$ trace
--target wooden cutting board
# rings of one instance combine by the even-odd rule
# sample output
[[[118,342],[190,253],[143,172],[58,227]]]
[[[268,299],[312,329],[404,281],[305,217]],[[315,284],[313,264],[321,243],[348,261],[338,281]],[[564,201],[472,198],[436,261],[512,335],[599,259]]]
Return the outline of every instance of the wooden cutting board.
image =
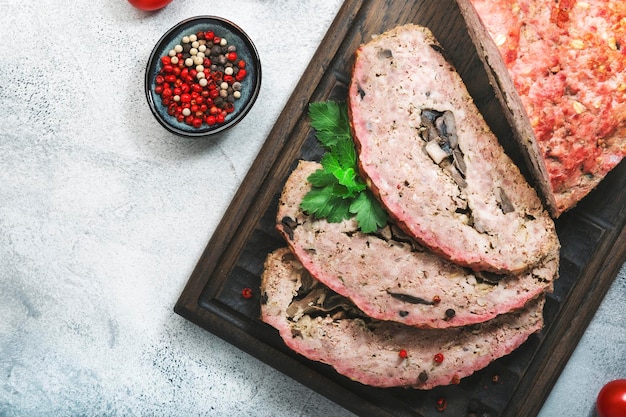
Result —
[[[490,84],[488,75],[474,45],[456,0],[428,0],[407,2],[399,0],[348,0],[343,5],[263,146],[201,257],[175,307],[177,313],[215,334],[355,413],[364,416],[464,416],[473,411],[482,416],[536,416],[626,257],[626,164],[622,163],[575,209],[558,219],[557,230],[562,245],[560,277],[546,303],[544,331],[533,336],[519,349],[456,385],[426,391],[370,388],[342,377],[328,366],[307,360],[287,349],[275,330],[258,319],[260,295],[258,290],[265,256],[271,251],[286,244],[274,229],[278,196],[284,182],[298,159],[319,159],[321,153],[309,125],[306,111],[309,102],[331,99],[344,100],[355,49],[373,36],[403,23],[415,23],[429,27],[443,46],[449,59],[457,68],[479,108],[511,157],[520,165],[524,164],[516,145],[509,140],[511,132]],[[444,397],[448,406],[444,412],[437,411],[435,402]],[[243,288],[252,288],[254,297],[248,300],[240,295]]]

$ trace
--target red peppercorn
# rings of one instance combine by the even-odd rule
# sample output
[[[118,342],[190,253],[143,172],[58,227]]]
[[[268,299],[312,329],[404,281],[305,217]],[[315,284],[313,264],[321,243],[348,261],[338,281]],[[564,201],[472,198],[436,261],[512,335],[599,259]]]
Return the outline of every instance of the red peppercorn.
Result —
[[[225,122],[225,116],[221,113],[216,116],[216,123],[220,124]]]
[[[229,52],[226,56],[229,61],[235,61],[237,59],[237,55],[236,52]]]
[[[434,304],[438,304],[442,301],[441,300],[440,296],[436,295],[433,298],[433,302]]]
[[[444,359],[444,355],[441,353],[436,353],[434,357],[434,361],[437,363],[442,363]]]
[[[447,407],[447,403],[445,399],[446,398],[439,398],[437,401],[436,406],[437,410],[441,412],[445,410]]]
[[[247,287],[242,289],[242,297],[246,299],[250,299],[253,297],[253,293],[251,288],[250,288]]]
[[[215,36],[213,31],[206,31],[205,34],[205,39],[210,40],[212,40]]]
[[[246,64],[247,63],[243,60],[240,60],[237,64],[237,66],[241,69],[245,68]]]
[[[171,57],[170,57],[166,55],[166,56],[161,57],[161,61],[163,65],[166,65],[171,63]]]
[[[398,354],[400,358],[404,359],[408,357],[408,354],[406,350],[405,349],[401,349]]]
[[[213,41],[214,44],[220,44],[221,40],[221,38],[217,36],[214,36]]]
[[[192,126],[195,128],[200,128],[203,122],[201,118],[195,117],[194,117],[192,122]]]
[[[243,69],[239,71],[235,77],[236,80],[238,81],[242,81],[245,77],[246,76],[245,69],[244,71]]]

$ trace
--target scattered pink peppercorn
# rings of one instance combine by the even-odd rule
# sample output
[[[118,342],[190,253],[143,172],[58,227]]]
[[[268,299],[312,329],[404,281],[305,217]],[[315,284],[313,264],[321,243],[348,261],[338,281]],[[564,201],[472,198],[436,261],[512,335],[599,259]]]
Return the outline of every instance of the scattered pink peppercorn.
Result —
[[[405,359],[408,357],[408,353],[405,349],[401,349],[398,354],[400,358]]]
[[[438,411],[442,412],[443,411],[447,408],[447,403],[445,399],[446,398],[439,398],[436,403],[436,407]]]
[[[250,299],[253,297],[253,293],[251,288],[247,287],[245,288],[243,288],[241,293],[242,297],[246,299]]]
[[[434,355],[434,361],[437,363],[442,363],[444,359],[444,355],[442,353],[438,353]]]

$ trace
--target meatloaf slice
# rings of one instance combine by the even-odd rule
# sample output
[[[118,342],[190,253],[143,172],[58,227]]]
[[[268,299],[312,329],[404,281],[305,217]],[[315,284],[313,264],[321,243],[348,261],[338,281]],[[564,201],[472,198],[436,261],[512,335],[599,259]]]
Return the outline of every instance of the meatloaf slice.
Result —
[[[403,386],[424,389],[455,383],[517,348],[533,333],[540,330],[543,324],[542,314],[543,298],[538,298],[522,310],[504,315],[483,324],[451,329],[420,329],[392,322],[374,320],[365,316],[346,299],[335,294],[313,279],[287,248],[281,248],[267,256],[261,283],[261,319],[278,330],[286,345],[304,357],[331,365],[341,374],[364,384],[379,387]],[[436,354],[442,354],[443,361],[439,363],[435,359]],[[399,354],[403,349],[406,353],[406,358]]]
[[[455,69],[445,60],[442,49],[428,29],[414,25],[404,25],[380,35],[358,49],[348,95],[350,119],[357,148],[361,173],[389,213],[402,228],[434,251],[457,263],[479,270],[516,273],[530,269],[555,252],[559,245],[553,221],[543,207],[541,201],[500,145],[477,109]]]
[[[288,179],[281,194],[277,217],[277,228],[283,235],[294,253],[309,272],[332,290],[351,299],[367,315],[380,320],[389,320],[420,327],[442,328],[479,323],[493,318],[498,315],[520,308],[546,290],[550,290],[558,268],[558,252],[536,269],[518,276],[498,276],[486,273],[475,273],[450,262],[424,249],[394,227],[389,227],[376,235],[360,233],[354,220],[332,223],[306,215],[298,206],[312,185],[307,182],[307,177],[322,166],[316,162],[301,161]]]

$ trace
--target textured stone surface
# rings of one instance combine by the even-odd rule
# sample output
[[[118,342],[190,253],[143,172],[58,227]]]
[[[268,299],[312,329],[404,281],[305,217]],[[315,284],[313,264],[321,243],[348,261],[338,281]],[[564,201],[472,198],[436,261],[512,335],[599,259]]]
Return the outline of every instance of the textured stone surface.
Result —
[[[235,2],[176,0],[159,13],[145,13],[134,9],[124,0],[94,0],[89,2],[4,0],[0,2],[0,109],[0,416],[149,415],[180,416],[351,416],[347,411],[173,313],[173,306],[233,195],[339,7],[341,0],[242,0]],[[153,118],[144,100],[143,79],[147,57],[159,37],[178,21],[199,14],[221,15],[239,24],[254,39],[263,63],[263,86],[259,99],[247,118],[231,132],[214,141],[185,141],[166,132]],[[595,389],[610,376],[624,376],[624,306],[626,273],[624,270],[547,406],[576,415],[591,408]]]

